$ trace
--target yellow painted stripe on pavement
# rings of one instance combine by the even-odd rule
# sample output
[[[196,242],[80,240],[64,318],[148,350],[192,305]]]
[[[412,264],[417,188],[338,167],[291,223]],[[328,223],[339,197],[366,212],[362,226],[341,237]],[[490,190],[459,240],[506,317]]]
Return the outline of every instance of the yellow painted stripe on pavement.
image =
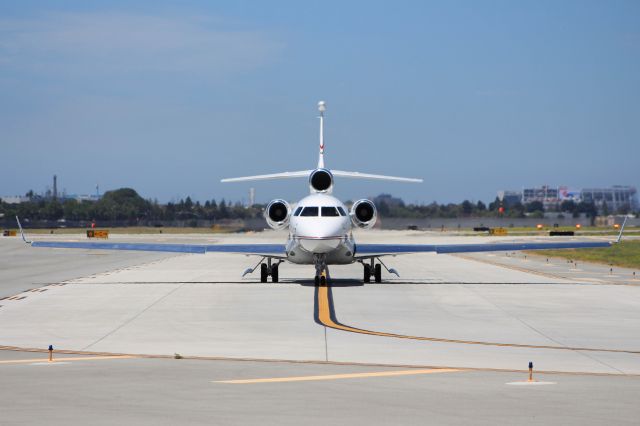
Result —
[[[361,334],[404,339],[447,343],[504,347],[542,349],[580,351],[604,352],[640,354],[640,350],[577,347],[546,345],[538,345],[507,343],[451,339],[405,335],[362,329],[344,325],[333,321],[330,314],[329,285],[325,286],[320,286],[317,293],[318,313],[318,320],[327,327],[340,330]]]
[[[269,378],[250,379],[230,380],[214,381],[214,383],[237,384],[275,383],[284,382],[314,381],[331,380],[359,378],[384,377],[431,374],[463,371],[458,369],[413,369],[411,370],[387,371],[379,372],[357,373],[326,375],[304,376]]]
[[[76,361],[102,360],[113,359],[127,359],[136,358],[135,356],[123,355],[116,356],[101,356],[79,357],[65,357],[55,358],[51,363],[61,362]],[[32,359],[3,360],[0,363],[1,364],[20,364],[24,363],[45,362],[49,362],[47,358],[36,358]]]

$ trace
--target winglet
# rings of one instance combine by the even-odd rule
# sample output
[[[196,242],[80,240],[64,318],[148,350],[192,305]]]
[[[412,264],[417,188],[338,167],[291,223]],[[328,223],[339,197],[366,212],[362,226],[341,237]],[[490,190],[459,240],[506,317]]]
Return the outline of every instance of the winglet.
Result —
[[[629,216],[625,216],[625,218],[621,227],[618,237],[616,241],[616,243],[619,243],[621,240],[623,233],[628,217]]]
[[[20,232],[22,238],[25,243],[30,244],[33,242],[31,241],[26,239],[24,234],[23,229],[19,220],[18,216],[16,214],[16,218],[17,222]]]

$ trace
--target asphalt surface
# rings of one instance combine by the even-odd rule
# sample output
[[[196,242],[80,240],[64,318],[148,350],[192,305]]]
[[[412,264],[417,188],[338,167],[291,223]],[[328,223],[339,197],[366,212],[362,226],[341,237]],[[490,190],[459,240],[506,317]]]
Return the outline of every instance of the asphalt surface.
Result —
[[[281,265],[282,284],[260,284],[255,276],[240,278],[241,271],[258,260],[244,256],[155,254],[30,248],[13,238],[0,239],[0,306],[0,424],[327,424],[462,424],[636,424],[640,414],[640,298],[638,284],[615,276],[601,267],[579,265],[581,276],[563,272],[566,264],[547,265],[546,259],[500,254],[476,256],[409,255],[386,259],[386,263],[399,269],[403,277],[385,276],[385,284],[360,284],[360,265],[331,268],[332,287],[316,289],[311,282],[313,267]],[[478,242],[418,233],[374,232],[361,235],[361,240],[384,242]],[[283,238],[279,232],[215,237],[218,242],[274,241]],[[205,241],[205,236],[165,236],[162,241]],[[534,361],[534,383],[528,383],[527,362]],[[55,345],[54,362],[47,362],[47,345]],[[138,241],[157,237],[115,237]]]
[[[50,425],[86,424],[99,425],[251,424],[307,425],[336,424],[554,424],[573,425],[622,424],[637,425],[640,379],[629,377],[546,374],[533,376],[537,380],[556,383],[547,385],[507,385],[527,380],[527,373],[466,371],[383,377],[365,377],[310,381],[234,384],[216,382],[221,380],[234,379],[273,378],[397,371],[406,369],[358,366],[160,359],[104,359],[57,363],[1,364],[0,407],[2,411],[2,424],[11,425],[27,424]],[[33,353],[11,353],[23,359],[35,358]],[[6,353],[0,353],[0,361],[6,359]]]

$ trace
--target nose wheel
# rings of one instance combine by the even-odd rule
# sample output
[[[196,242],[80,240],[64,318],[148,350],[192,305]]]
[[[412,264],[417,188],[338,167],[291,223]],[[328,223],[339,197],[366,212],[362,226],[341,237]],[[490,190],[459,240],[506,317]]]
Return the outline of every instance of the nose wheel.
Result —
[[[328,272],[328,268],[326,262],[326,255],[322,254],[314,254],[314,263],[316,272],[315,275],[314,282],[316,286],[321,285],[326,285],[327,281]]]
[[[315,276],[314,282],[316,286],[322,286],[326,285],[327,281],[325,274],[319,276]]]

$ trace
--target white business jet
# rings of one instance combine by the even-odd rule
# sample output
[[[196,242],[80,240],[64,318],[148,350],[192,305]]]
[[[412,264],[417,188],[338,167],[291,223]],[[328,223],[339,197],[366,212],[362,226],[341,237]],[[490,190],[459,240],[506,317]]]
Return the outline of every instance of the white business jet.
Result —
[[[363,279],[366,284],[373,277],[377,283],[382,282],[382,266],[388,272],[400,276],[394,268],[387,268],[380,257],[423,252],[448,253],[553,249],[609,247],[612,243],[600,241],[585,241],[530,243],[447,244],[443,245],[405,244],[357,244],[352,235],[352,226],[368,229],[375,225],[377,218],[376,207],[372,201],[365,199],[357,200],[349,210],[340,200],[331,195],[335,177],[418,183],[423,179],[388,176],[326,169],[324,158],[324,114],[326,110],[326,103],[322,101],[318,103],[320,115],[320,147],[317,169],[225,179],[221,182],[240,182],[277,179],[300,178],[308,179],[310,194],[293,206],[281,199],[275,199],[268,204],[264,213],[267,224],[275,230],[289,229],[289,235],[285,244],[224,244],[204,245],[47,241],[27,241],[18,219],[22,238],[34,247],[47,247],[110,250],[130,250],[193,253],[222,252],[261,256],[257,265],[244,271],[243,276],[253,272],[260,267],[260,282],[267,282],[270,276],[273,283],[279,281],[279,266],[282,262],[315,265],[315,285],[327,283],[328,265],[350,264],[356,262],[363,264]],[[622,237],[623,224],[618,240]]]

